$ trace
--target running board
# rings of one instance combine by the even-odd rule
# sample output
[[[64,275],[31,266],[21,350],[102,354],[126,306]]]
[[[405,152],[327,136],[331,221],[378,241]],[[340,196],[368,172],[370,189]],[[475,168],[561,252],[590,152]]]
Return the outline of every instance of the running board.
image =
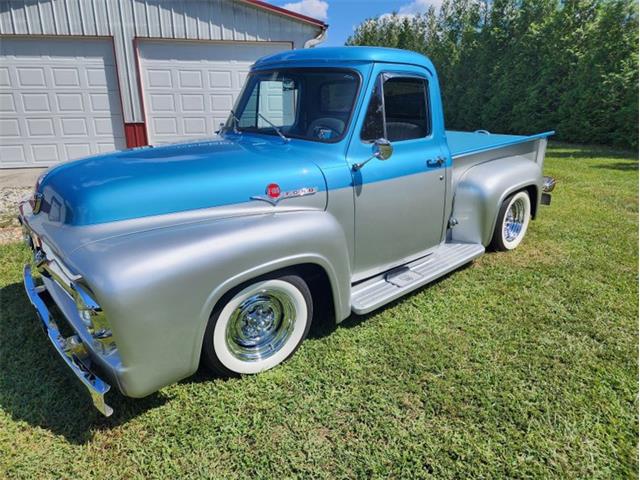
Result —
[[[352,311],[357,314],[365,314],[411,291],[431,282],[482,255],[485,250],[484,246],[479,244],[459,243],[445,243],[438,247],[429,255],[355,285],[352,287],[351,298]]]

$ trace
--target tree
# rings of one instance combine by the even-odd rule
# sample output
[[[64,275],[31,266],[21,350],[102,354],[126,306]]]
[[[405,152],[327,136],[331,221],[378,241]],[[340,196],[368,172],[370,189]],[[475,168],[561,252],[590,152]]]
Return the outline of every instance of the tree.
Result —
[[[555,128],[558,139],[581,143],[597,143],[638,148],[638,8],[636,2],[624,0],[445,0],[438,12],[432,8],[417,16],[386,15],[364,21],[348,40],[347,45],[373,45],[410,49],[429,56],[439,71],[447,128],[473,130],[482,128],[492,131],[526,134]]]

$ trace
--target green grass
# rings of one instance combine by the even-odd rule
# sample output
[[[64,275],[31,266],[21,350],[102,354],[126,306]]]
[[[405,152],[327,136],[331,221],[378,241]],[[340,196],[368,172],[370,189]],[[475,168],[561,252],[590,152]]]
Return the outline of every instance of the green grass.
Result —
[[[258,376],[229,380],[215,379],[202,372],[143,400],[126,399],[113,392],[109,399],[117,413],[105,420],[93,409],[87,395],[49,345],[21,288],[21,266],[29,254],[20,244],[0,247],[0,477],[35,478],[148,478],[152,477],[231,478],[469,478],[535,477],[558,478],[637,478],[638,400],[638,163],[633,155],[604,149],[557,145],[549,151],[545,171],[559,180],[551,207],[543,207],[522,246],[513,253],[485,255],[471,266],[366,317],[351,318],[337,328],[316,328],[294,358],[279,368]]]

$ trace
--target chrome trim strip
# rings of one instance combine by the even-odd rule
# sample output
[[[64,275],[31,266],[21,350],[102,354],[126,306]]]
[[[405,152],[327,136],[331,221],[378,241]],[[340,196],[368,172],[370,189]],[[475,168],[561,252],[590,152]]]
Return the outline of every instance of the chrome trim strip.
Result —
[[[37,287],[31,273],[31,266],[26,264],[23,271],[25,290],[30,301],[36,310],[38,317],[42,323],[53,346],[68,366],[89,391],[94,405],[102,414],[108,417],[113,413],[113,409],[105,403],[105,394],[110,390],[110,386],[90,370],[91,364],[85,345],[75,336],[66,338],[62,336],[45,303],[39,294],[45,289]]]

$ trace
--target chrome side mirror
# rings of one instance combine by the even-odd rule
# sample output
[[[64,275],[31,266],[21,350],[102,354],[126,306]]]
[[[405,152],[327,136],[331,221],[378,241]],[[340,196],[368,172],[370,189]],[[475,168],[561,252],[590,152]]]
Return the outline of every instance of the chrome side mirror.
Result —
[[[372,156],[363,162],[352,164],[352,171],[358,171],[371,160],[374,158],[384,161],[388,160],[392,156],[393,150],[392,144],[386,138],[381,138],[374,141],[372,147]]]
[[[393,146],[386,138],[381,138],[374,141],[372,148],[374,157],[380,160],[385,161],[389,159],[393,153]]]

